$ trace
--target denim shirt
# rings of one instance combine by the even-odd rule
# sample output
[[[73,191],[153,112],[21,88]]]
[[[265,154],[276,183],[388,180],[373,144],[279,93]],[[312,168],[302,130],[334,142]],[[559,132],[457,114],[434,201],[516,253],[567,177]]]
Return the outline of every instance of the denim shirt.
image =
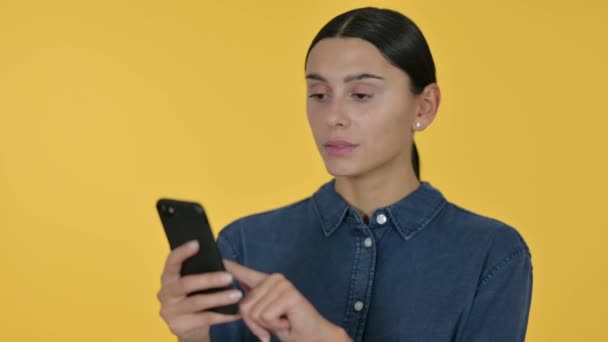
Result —
[[[531,298],[532,282],[532,269],[529,249],[517,231],[501,222],[469,212],[447,201],[442,194],[425,181],[412,193],[392,205],[375,210],[368,223],[334,189],[334,180],[320,188],[312,197],[282,208],[237,220],[220,232],[218,246],[223,256],[253,269],[268,273],[282,273],[307,298],[323,317],[344,329],[354,341],[428,341],[505,342],[524,341]],[[257,341],[241,320],[211,327],[211,341]]]

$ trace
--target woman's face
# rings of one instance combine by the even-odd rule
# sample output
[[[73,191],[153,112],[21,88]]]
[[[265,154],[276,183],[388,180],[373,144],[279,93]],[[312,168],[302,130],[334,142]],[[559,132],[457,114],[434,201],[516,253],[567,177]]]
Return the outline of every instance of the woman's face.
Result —
[[[317,145],[329,173],[335,176],[344,176],[353,177],[364,175],[374,171],[396,167],[411,169],[410,153],[416,119],[421,107],[419,96],[414,95],[410,89],[410,79],[406,73],[389,63],[374,45],[364,40],[356,38],[327,38],[318,42],[310,52],[306,66],[307,92],[307,115]]]

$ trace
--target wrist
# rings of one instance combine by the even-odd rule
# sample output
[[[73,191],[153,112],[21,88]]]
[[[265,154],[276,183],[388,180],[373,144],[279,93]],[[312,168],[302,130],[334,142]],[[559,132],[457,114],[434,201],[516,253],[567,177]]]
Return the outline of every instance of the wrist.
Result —
[[[178,338],[178,342],[210,342],[210,338],[207,334],[207,336],[196,339],[186,339]]]
[[[332,324],[330,322],[330,327],[327,331],[327,332],[324,336],[324,338],[320,339],[319,342],[352,342],[352,340],[348,334],[346,332],[341,326]]]
[[[335,339],[332,339],[332,341],[348,342],[352,342],[352,340],[348,334],[346,332],[341,326],[337,326],[337,330],[338,330],[336,333]]]

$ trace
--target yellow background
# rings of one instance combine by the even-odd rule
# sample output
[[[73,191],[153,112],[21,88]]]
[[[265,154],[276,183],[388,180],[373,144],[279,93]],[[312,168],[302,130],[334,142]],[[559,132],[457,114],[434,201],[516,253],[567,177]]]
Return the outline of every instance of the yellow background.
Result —
[[[449,199],[475,211],[503,220],[517,227],[531,246],[536,279],[527,341],[599,341],[605,339],[608,309],[607,186],[608,111],[606,90],[608,50],[607,5],[602,1],[428,1],[125,1],[0,1],[0,341],[174,341],[159,317],[155,296],[168,246],[153,205],[160,195],[202,201],[216,230],[240,216],[285,204],[309,195],[329,178],[314,147],[305,116],[303,70],[305,52],[312,37],[328,19],[348,9],[369,4],[401,10],[417,22],[427,37],[436,60],[443,101],[436,123],[417,137],[423,162],[423,178],[441,189]]]

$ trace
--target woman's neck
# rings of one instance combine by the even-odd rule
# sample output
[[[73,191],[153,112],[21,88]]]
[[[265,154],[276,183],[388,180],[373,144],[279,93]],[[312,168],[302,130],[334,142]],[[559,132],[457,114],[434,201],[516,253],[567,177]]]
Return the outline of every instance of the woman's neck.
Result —
[[[377,209],[394,203],[405,197],[414,191],[419,187],[420,183],[409,163],[401,163],[402,167],[392,167],[378,168],[360,175],[354,176],[336,176],[335,189],[346,201],[350,205],[359,211],[366,223],[373,213]]]

